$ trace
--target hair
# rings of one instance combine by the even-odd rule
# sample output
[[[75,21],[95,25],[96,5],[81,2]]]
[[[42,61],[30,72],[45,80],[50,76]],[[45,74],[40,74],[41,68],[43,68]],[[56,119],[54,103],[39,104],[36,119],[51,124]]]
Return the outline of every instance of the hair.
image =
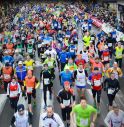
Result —
[[[53,111],[53,106],[52,105],[48,105],[47,108],[52,108]]]
[[[85,100],[87,99],[83,96],[80,97],[80,102],[81,100]]]

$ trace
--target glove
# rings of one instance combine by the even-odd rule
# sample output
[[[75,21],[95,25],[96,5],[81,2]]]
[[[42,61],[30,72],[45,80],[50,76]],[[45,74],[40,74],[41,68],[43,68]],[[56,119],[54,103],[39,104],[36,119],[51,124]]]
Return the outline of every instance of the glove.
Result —
[[[9,95],[7,95],[7,98],[9,98]]]

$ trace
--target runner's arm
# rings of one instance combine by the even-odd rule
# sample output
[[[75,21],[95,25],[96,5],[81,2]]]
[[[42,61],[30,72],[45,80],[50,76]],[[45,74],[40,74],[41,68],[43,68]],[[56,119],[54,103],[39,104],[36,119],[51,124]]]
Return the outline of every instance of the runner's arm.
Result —
[[[59,125],[59,127],[65,127],[59,115],[57,114],[56,113],[56,118],[57,122]]]
[[[107,127],[111,127],[110,123],[111,121],[111,112],[109,112],[105,118],[104,121],[107,126]]]
[[[28,116],[29,119],[28,119],[30,127],[32,124],[32,115],[29,111]]]

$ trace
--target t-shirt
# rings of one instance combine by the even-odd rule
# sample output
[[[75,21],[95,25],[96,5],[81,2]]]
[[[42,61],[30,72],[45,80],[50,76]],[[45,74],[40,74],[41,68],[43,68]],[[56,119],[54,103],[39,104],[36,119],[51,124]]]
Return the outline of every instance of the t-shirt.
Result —
[[[89,127],[90,125],[90,120],[92,113],[96,113],[97,112],[96,109],[91,106],[87,104],[87,106],[84,110],[81,105],[82,104],[79,104],[75,106],[72,110],[72,113],[73,111],[76,115],[76,122],[77,126],[82,127]]]
[[[107,115],[105,119],[105,123],[111,125],[113,126],[111,127],[121,127],[121,124],[124,124],[124,112],[121,110],[119,110],[119,114],[117,115],[115,114],[113,110],[111,111],[110,111]]]

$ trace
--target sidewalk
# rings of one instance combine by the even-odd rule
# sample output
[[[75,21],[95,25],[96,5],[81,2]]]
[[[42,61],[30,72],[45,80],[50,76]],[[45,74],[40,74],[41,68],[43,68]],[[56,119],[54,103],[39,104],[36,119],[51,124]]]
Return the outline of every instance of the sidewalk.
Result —
[[[4,107],[7,100],[7,98],[6,94],[0,94],[0,115],[2,112]]]

